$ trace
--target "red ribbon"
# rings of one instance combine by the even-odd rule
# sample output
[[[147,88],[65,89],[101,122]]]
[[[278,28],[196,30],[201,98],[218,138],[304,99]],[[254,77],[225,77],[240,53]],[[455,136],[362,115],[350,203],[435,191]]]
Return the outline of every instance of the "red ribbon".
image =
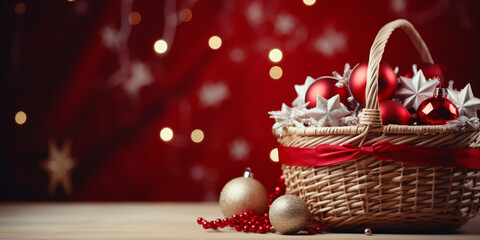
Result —
[[[301,166],[325,166],[355,159],[368,155],[373,156],[381,160],[390,160],[413,164],[448,167],[475,169],[480,169],[480,150],[472,149],[439,148],[423,147],[408,145],[398,145],[387,142],[380,142],[371,146],[358,147],[350,144],[336,145],[320,145],[314,148],[287,147],[279,146],[279,159],[282,164]]]

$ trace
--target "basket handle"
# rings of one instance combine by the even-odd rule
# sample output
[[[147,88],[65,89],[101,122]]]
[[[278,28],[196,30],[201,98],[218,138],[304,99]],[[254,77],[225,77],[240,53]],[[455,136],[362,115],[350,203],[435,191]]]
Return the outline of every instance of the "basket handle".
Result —
[[[408,34],[418,53],[420,54],[422,61],[433,64],[433,60],[427,46],[419,34],[410,22],[404,19],[398,19],[387,24],[380,29],[371,47],[367,71],[366,96],[366,106],[363,110],[360,120],[360,124],[369,125],[382,125],[382,124],[378,102],[378,75],[379,65],[382,58],[387,41],[395,29],[400,28],[404,30]]]

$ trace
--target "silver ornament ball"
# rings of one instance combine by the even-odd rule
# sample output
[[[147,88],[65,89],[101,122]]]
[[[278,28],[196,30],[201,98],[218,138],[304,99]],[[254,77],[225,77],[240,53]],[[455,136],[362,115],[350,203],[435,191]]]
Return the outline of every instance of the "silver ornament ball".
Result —
[[[231,180],[224,186],[220,194],[220,198],[219,202],[221,210],[224,216],[228,218],[232,217],[233,214],[241,214],[246,211],[250,210],[257,214],[264,214],[268,209],[268,193],[262,184],[258,181],[252,178],[248,168],[243,177],[239,177]]]
[[[277,198],[271,205],[269,213],[270,222],[277,232],[284,234],[293,234],[297,232],[306,227],[310,217],[310,213],[307,206],[303,200],[297,196],[293,195],[284,195]]]

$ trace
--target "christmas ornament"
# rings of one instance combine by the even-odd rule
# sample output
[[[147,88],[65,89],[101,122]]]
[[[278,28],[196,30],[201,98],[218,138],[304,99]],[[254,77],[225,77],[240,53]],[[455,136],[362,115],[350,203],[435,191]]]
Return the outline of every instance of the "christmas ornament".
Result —
[[[225,217],[230,217],[234,214],[240,214],[246,211],[250,210],[259,215],[265,213],[268,209],[268,195],[266,190],[262,184],[253,178],[250,168],[247,168],[243,177],[239,177],[231,180],[224,186],[221,192],[219,201],[221,210]]]
[[[350,111],[341,104],[339,100],[339,95],[336,95],[328,100],[320,96],[317,96],[316,107],[306,110],[306,117],[314,119],[316,122],[315,126],[320,127],[337,126],[341,125],[342,118],[350,114]]]
[[[393,69],[387,64],[382,62],[380,65],[378,75],[378,100],[384,100],[393,98],[394,95],[397,88],[397,78],[395,74]],[[353,96],[361,105],[365,106],[366,102],[365,96],[367,72],[368,63],[361,63],[354,68],[350,76],[349,83],[350,92],[351,92]]]
[[[310,102],[307,106],[309,108],[314,108],[317,104],[317,96],[327,99],[331,98],[336,95],[339,95],[340,100],[343,104],[348,105],[348,99],[347,101],[348,95],[346,87],[337,87],[338,80],[336,78],[325,76],[327,77],[321,77],[315,80],[309,87],[305,94],[305,103]]]
[[[467,118],[469,117],[464,116],[460,116],[460,117],[454,120],[447,121],[447,124],[455,126],[462,130],[469,129],[475,129],[480,127],[480,123],[479,118],[475,117]]]
[[[283,195],[276,199],[272,204],[269,213],[270,220],[276,231],[282,234],[292,234],[297,232],[305,227],[309,219],[310,215],[309,211],[304,201],[297,196],[293,195]]]
[[[458,115],[458,111],[456,107],[450,100],[446,98],[445,93],[446,90],[443,88],[437,88],[434,93],[434,97],[429,98],[422,102],[416,111],[416,115],[419,121],[424,124],[429,125],[438,125],[445,124],[447,121],[457,119]]]
[[[364,231],[365,235],[370,236],[372,235],[372,232],[370,228],[366,228]]]
[[[214,221],[208,221],[202,218],[201,217],[197,218],[197,224],[201,225],[205,229],[212,229],[223,228],[227,226],[235,228],[236,231],[241,232],[253,232],[264,233],[271,232],[271,225],[269,219],[268,213],[264,213],[263,215],[258,215],[251,211],[246,211],[241,214],[234,214],[231,218],[217,219]]]
[[[467,84],[463,89],[459,91],[451,89],[447,89],[448,93],[448,98],[455,104],[458,109],[458,111],[459,115],[468,117],[469,118],[473,117],[477,117],[477,112],[480,108],[480,99],[475,97],[474,97],[470,84]]]
[[[406,125],[410,124],[411,116],[408,110],[401,104],[397,102],[390,100],[384,100],[379,102],[379,107],[381,114],[382,123],[385,125],[392,124]]]
[[[303,116],[305,115],[306,111],[306,103],[298,107],[289,108],[287,105],[283,103],[282,106],[281,111],[270,111],[269,114],[271,115],[270,118],[274,118],[276,122],[273,126],[273,129],[276,129],[288,126],[304,127],[304,121],[307,121],[306,120]]]
[[[444,85],[445,83],[444,76],[443,72],[446,71],[446,67],[440,64],[420,63],[418,65],[413,63],[412,68],[412,72],[408,73],[404,75],[403,76],[407,78],[411,78],[418,72],[417,68],[422,71],[426,79],[435,79],[439,80],[440,87],[441,86],[446,86]]]
[[[348,80],[350,77],[352,70],[350,67],[350,66],[347,62],[344,67],[344,72],[343,76],[338,73],[339,72],[333,71],[332,74],[337,80],[336,86],[340,88],[347,87],[348,85]]]
[[[439,81],[435,79],[427,81],[421,69],[412,78],[400,77],[400,81],[401,87],[396,93],[397,97],[401,99],[404,106],[408,109],[412,108],[417,109],[421,102],[422,102],[426,99],[431,97],[432,93],[439,83]]]
[[[306,79],[304,84],[302,85],[294,85],[295,90],[297,94],[297,98],[292,102],[292,106],[297,107],[303,106],[305,103],[305,95],[308,89],[312,84],[316,80],[309,76]]]
[[[360,124],[359,123],[359,118],[356,116],[346,116],[341,119],[342,125],[351,126]]]
[[[48,190],[50,194],[54,194],[56,189],[60,185],[62,186],[66,194],[70,196],[72,193],[71,172],[75,166],[75,162],[70,155],[71,149],[71,141],[67,140],[63,145],[60,150],[53,141],[49,141],[49,158],[42,163],[43,169],[47,171],[50,177]]]
[[[271,224],[269,218],[269,213],[265,213],[262,215],[256,215],[253,211],[249,210],[244,212],[241,214],[235,214],[230,217],[232,218],[217,219],[213,221],[207,221],[201,217],[197,218],[197,224],[201,225],[205,229],[212,229],[217,230],[218,228],[231,227],[235,228],[236,231],[241,232],[254,232],[263,233],[274,232]],[[269,195],[269,205],[277,198],[285,192],[285,179],[283,175],[281,175],[278,180],[280,184],[274,188],[274,192]],[[315,228],[309,228],[307,232],[321,233],[322,229],[319,225]]]

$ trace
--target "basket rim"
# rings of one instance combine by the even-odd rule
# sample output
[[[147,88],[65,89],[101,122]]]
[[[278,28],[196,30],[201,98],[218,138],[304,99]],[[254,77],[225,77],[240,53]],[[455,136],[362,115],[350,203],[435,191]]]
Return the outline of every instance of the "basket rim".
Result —
[[[480,128],[464,128],[454,125],[424,125],[420,126],[412,125],[402,125],[390,124],[388,125],[383,125],[368,129],[368,132],[374,133],[414,135],[423,134],[438,134],[461,133],[479,131]],[[292,135],[307,136],[336,135],[355,135],[365,133],[368,127],[367,125],[355,125],[351,126],[320,127],[301,127],[289,126],[282,128],[273,130],[273,134],[277,137],[288,136]]]

